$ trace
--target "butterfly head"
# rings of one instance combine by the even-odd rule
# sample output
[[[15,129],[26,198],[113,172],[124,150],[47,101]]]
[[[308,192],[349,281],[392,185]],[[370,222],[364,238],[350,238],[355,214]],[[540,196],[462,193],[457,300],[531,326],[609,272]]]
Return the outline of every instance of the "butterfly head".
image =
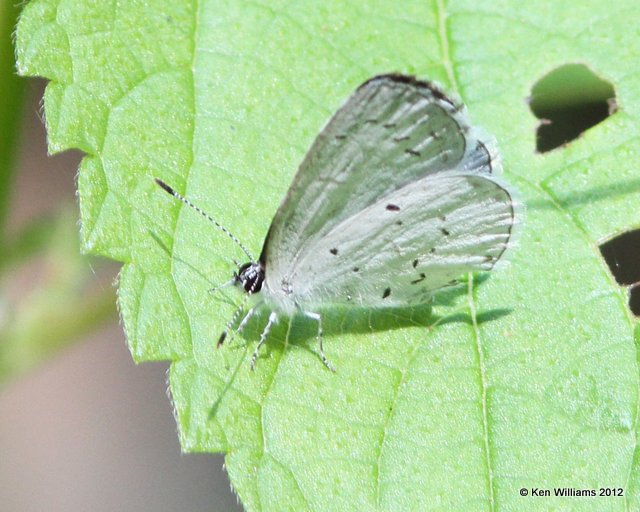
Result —
[[[252,294],[257,293],[261,290],[265,277],[265,271],[264,264],[260,262],[249,262],[240,266],[237,272],[234,272],[234,284],[238,286],[242,286],[245,292]]]

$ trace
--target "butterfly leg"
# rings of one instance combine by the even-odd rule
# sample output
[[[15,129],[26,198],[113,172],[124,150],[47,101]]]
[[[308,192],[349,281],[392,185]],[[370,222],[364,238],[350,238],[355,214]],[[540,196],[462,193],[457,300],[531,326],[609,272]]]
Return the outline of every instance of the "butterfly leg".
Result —
[[[217,291],[232,285],[236,282],[236,278],[233,278],[228,281],[227,281],[220,285],[214,287],[208,290],[208,293],[213,294],[215,294]]]
[[[225,329],[219,338],[217,344],[217,349],[223,344],[227,337],[230,331],[234,336],[238,331],[233,332],[232,327],[240,316],[251,294],[245,294],[240,304],[234,313],[232,317],[226,324]],[[247,314],[252,313],[250,310]],[[246,319],[246,315],[243,321]]]
[[[246,325],[257,309],[263,302],[260,302],[250,309],[243,318],[238,326],[232,333],[227,344],[231,344],[235,337],[243,331]]]
[[[268,335],[272,327],[277,321],[277,315],[275,311],[272,311],[270,315],[267,323],[262,333],[258,344],[255,349],[251,359],[251,363],[250,367],[252,371],[254,370],[259,351],[261,347],[265,342]]]
[[[325,365],[330,371],[335,372],[335,368],[333,366],[329,361],[325,355],[323,349],[323,334],[321,316],[319,313],[308,312],[304,312],[305,316],[315,320],[318,322],[318,332],[316,338],[319,343],[319,350],[320,356],[322,360]]]
[[[261,303],[260,303],[255,306],[249,310],[240,323],[235,331],[234,335],[240,334],[243,330],[248,322],[255,312],[258,307]]]

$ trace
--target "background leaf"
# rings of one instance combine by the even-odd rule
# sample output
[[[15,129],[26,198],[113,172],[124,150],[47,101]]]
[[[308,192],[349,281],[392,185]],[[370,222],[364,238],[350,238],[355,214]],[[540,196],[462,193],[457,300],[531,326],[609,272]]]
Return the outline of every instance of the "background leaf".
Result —
[[[50,77],[45,100],[51,151],[77,147],[86,152],[79,178],[84,249],[123,261],[119,302],[133,357],[138,361],[172,359],[170,383],[184,450],[224,452],[233,485],[248,510],[346,510],[473,509],[536,510],[550,508],[621,510],[638,509],[638,469],[635,461],[639,375],[633,325],[623,291],[615,283],[598,252],[598,243],[639,223],[637,167],[639,80],[632,68],[639,43],[633,3],[497,2],[325,2],[131,2],[123,3],[35,0],[26,6],[17,34],[20,73]],[[518,188],[528,211],[518,246],[510,251],[511,264],[456,300],[465,313],[427,329],[428,311],[334,311],[327,323],[326,353],[339,370],[331,375],[316,358],[312,325],[296,320],[275,330],[254,373],[247,364],[265,317],[253,321],[246,338],[218,351],[213,346],[238,296],[212,296],[207,290],[228,279],[239,250],[193,212],[186,211],[155,187],[152,176],[162,177],[227,225],[256,253],[299,162],[322,125],[356,86],[374,74],[393,70],[438,81],[465,100],[473,122],[498,137],[508,180]],[[567,147],[542,155],[534,153],[536,120],[525,101],[534,83],[555,67],[581,61],[614,85],[621,110]],[[626,495],[615,498],[523,498],[519,488],[622,487]],[[458,309],[445,305],[436,311],[441,317]]]

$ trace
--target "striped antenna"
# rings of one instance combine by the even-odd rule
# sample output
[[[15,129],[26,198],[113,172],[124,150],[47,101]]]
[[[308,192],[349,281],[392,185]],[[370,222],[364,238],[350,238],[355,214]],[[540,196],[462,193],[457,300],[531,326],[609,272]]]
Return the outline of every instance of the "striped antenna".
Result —
[[[227,235],[236,243],[247,256],[251,262],[255,261],[249,252],[237,238],[226,228],[197,206],[192,203],[186,198],[177,192],[171,187],[163,181],[158,178],[154,178],[156,184],[168,193],[206,218]]]

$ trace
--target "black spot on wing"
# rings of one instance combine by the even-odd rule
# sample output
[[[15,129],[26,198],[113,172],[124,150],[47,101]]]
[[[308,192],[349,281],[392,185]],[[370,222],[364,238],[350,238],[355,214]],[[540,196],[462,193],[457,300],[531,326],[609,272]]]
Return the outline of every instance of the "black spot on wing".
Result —
[[[329,252],[334,255],[337,255],[338,253],[338,249],[336,248],[331,248]]]
[[[353,267],[352,271],[354,272],[358,272],[360,270],[359,267]]]
[[[427,276],[423,273],[420,273],[418,279],[411,281],[411,284],[415,284],[419,283],[425,279],[426,277]]]
[[[391,293],[391,291],[390,287],[387,287],[384,291],[382,297],[384,299],[388,297]]]
[[[386,210],[391,211],[400,211],[400,207],[398,205],[392,204],[387,204],[386,209]]]
[[[441,228],[441,231],[444,236],[449,236],[450,234],[450,233],[447,229],[443,228]]]
[[[419,262],[418,259],[414,259],[412,264],[413,268],[416,268]]]

